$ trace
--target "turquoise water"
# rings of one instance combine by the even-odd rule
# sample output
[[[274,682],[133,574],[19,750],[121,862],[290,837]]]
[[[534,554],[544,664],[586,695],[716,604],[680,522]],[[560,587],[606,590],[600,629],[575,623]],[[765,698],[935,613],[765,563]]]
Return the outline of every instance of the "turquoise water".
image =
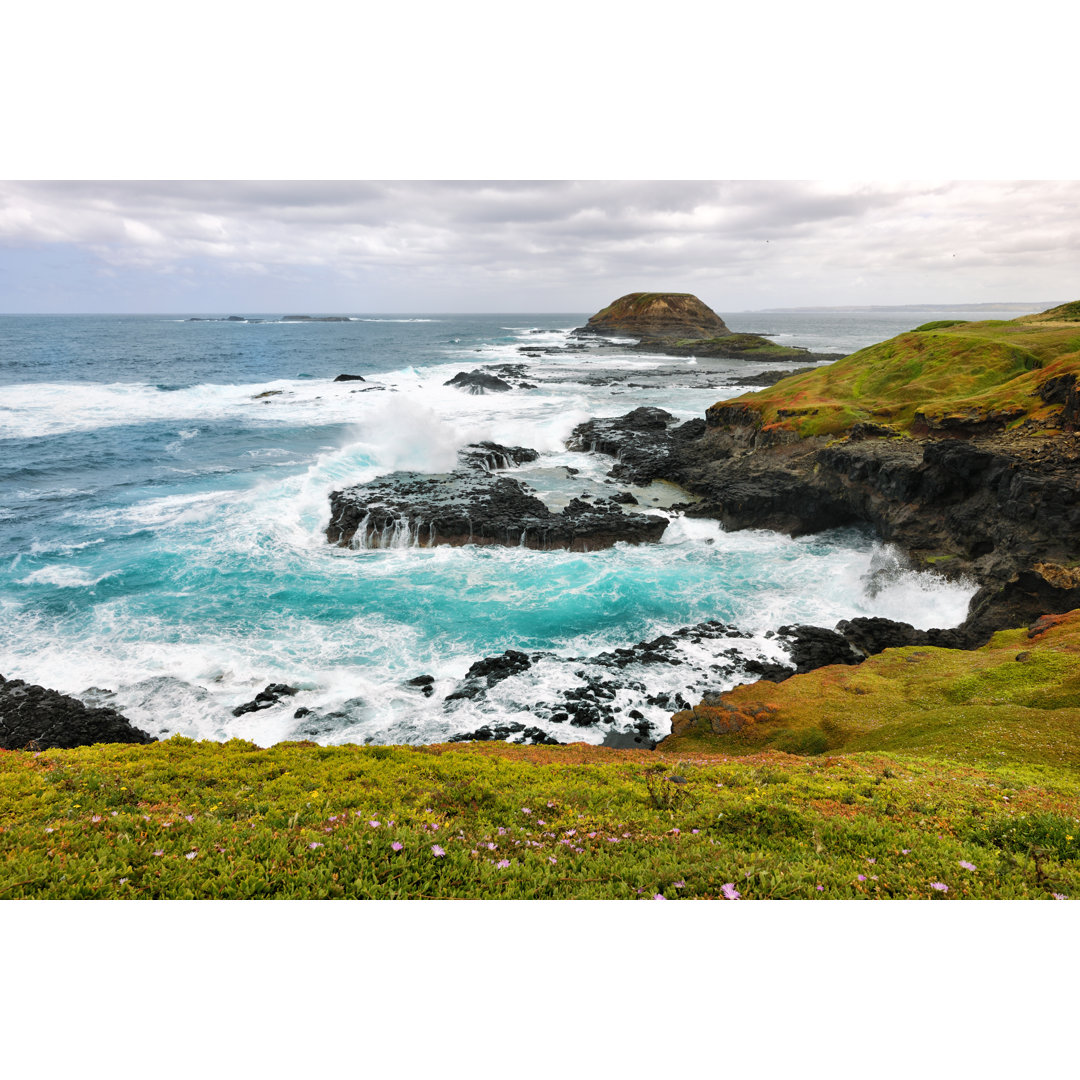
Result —
[[[114,704],[153,733],[273,741],[312,734],[322,741],[431,741],[496,720],[536,718],[534,706],[575,685],[595,654],[710,619],[736,624],[752,636],[738,645],[746,656],[777,655],[768,632],[789,621],[828,624],[856,614],[881,614],[923,625],[953,625],[963,617],[970,588],[905,571],[885,547],[854,531],[792,540],[764,532],[724,533],[713,523],[675,518],[660,544],[581,554],[469,547],[351,552],[325,544],[329,491],[399,468],[441,472],[454,466],[458,447],[481,439],[536,448],[542,459],[517,473],[553,505],[583,491],[602,491],[610,460],[566,451],[562,443],[578,421],[655,403],[689,420],[725,394],[679,384],[683,361],[670,361],[671,383],[650,390],[582,383],[581,374],[659,362],[615,353],[524,361],[541,376],[535,389],[473,397],[442,385],[455,372],[490,363],[521,362],[520,345],[559,344],[584,315],[366,317],[366,321],[320,324],[188,322],[179,317],[1,317],[0,342],[0,672]],[[636,673],[645,690],[619,689],[621,707],[640,709],[661,733],[670,709],[645,702],[658,692],[692,694],[738,680],[716,664],[715,647],[685,645],[679,666]],[[731,328],[771,330],[786,342],[844,351],[897,332],[868,318],[729,316]],[[441,701],[475,660],[510,648],[551,654],[480,701],[445,707]],[[270,682],[288,682],[301,692],[280,707],[235,719],[230,711]],[[604,730],[547,727],[557,737],[601,741]],[[427,699],[404,684],[421,673],[434,676],[437,693]],[[323,717],[315,733],[293,714],[300,705]],[[339,372],[362,374],[366,384],[332,383]],[[732,375],[760,369],[731,364]],[[926,320],[907,312],[907,326]]]

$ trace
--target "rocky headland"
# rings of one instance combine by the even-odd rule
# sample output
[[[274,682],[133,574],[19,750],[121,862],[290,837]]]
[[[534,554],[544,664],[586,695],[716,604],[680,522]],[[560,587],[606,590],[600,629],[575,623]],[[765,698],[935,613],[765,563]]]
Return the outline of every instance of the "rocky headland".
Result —
[[[956,629],[923,631],[886,620],[859,620],[836,631],[859,657],[893,646],[927,645],[972,648],[984,645],[996,630],[1028,624],[1042,615],[1080,608],[1080,397],[1080,304],[1010,321],[930,323],[823,368],[782,380],[770,388],[718,403],[707,411],[700,437],[684,439],[670,417],[643,416],[644,410],[580,426],[570,445],[616,456],[611,476],[670,479],[701,498],[687,513],[718,518],[728,529],[766,528],[797,535],[848,525],[865,525],[906,553],[913,565],[979,583],[965,622]]]

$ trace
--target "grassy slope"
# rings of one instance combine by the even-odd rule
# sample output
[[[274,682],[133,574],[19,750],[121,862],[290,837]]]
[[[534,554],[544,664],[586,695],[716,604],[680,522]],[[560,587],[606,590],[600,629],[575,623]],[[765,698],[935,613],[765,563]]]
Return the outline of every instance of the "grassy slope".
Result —
[[[866,755],[807,759],[772,752],[736,761],[714,753],[614,751],[590,747],[519,747],[496,744],[424,748],[323,747],[285,743],[264,751],[239,741],[215,745],[176,738],[143,748],[114,745],[42,753],[0,752],[0,896],[7,898],[438,898],[717,898],[734,889],[744,898],[1040,898],[1080,896],[1080,778],[1074,770],[1016,765],[978,768],[901,756]]]
[[[925,647],[889,649],[855,667],[831,666],[776,684],[762,682],[735,688],[714,705],[700,705],[677,715],[674,726],[681,732],[664,743],[666,749],[685,752],[702,748],[742,754],[772,748],[804,753],[875,751],[911,753],[973,763],[994,762],[1080,768],[1080,611],[1042,620],[1049,628],[1030,639],[1027,629],[998,632],[986,646],[973,652]]]
[[[766,390],[747,394],[733,400],[755,406],[761,413],[763,426],[791,427],[802,436],[842,434],[859,420],[891,425],[899,433],[909,431],[918,411],[935,421],[951,416],[994,418],[1015,424],[1029,417],[1043,421],[1061,408],[1047,405],[1034,393],[1047,378],[1068,372],[1080,373],[1080,326],[1065,317],[1073,304],[1019,320],[966,323],[910,332],[865,349],[817,371],[787,379]]]

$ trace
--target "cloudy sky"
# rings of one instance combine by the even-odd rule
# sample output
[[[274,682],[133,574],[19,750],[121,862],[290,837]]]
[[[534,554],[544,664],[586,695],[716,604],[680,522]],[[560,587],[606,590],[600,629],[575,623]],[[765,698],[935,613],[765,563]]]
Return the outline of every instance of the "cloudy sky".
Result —
[[[811,182],[742,180],[727,182],[672,181],[324,182],[0,182],[0,312],[440,312],[591,312],[630,290],[691,291],[722,312],[783,306],[1065,300],[1080,297],[1080,181]]]

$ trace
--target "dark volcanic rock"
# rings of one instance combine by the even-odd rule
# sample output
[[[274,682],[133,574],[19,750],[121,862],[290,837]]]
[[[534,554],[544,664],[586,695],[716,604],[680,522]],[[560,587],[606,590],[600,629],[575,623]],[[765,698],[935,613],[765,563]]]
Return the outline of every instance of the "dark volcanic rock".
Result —
[[[679,425],[672,414],[656,407],[641,407],[615,418],[594,418],[576,427],[567,442],[568,449],[578,451],[596,451],[616,458],[617,462],[609,472],[610,476],[633,484],[646,485],[655,479],[669,476],[679,469],[683,454],[691,444],[705,434],[706,426],[704,420],[691,420]]]
[[[625,513],[616,504],[601,502],[572,513],[553,513],[515,478],[461,471],[448,474],[395,473],[331,494],[331,522],[327,530],[328,541],[342,546],[375,547],[493,544],[541,549],[597,550],[621,542],[642,543],[658,540],[666,528],[667,519],[652,515]]]
[[[423,693],[425,697],[431,697],[434,692],[434,677],[430,675],[421,675],[407,681],[405,685],[418,689]]]
[[[285,684],[269,684],[265,689],[255,696],[253,700],[238,706],[232,710],[232,715],[238,717],[245,714],[270,708],[278,704],[282,698],[294,696],[299,692],[298,688],[292,687]]]
[[[464,467],[481,469],[486,472],[508,469],[521,464],[534,461],[539,458],[539,452],[530,448],[505,446],[488,441],[471,444],[458,451],[458,460]]]
[[[503,654],[485,658],[474,663],[467,672],[462,688],[447,696],[446,701],[474,698],[488,689],[507,678],[521,673],[529,669],[531,665],[530,657],[526,654],[515,650],[507,650]]]
[[[794,369],[782,370],[745,376],[733,377],[725,379],[725,385],[743,387],[761,387],[772,386],[783,379],[816,370],[814,366],[807,366]]]
[[[522,739],[516,741],[526,744],[561,745],[560,741],[550,736],[538,727],[525,725],[517,721],[504,724],[486,725],[472,732],[459,734],[450,737],[447,742],[484,741],[507,741],[511,735],[520,734]]]
[[[512,389],[511,384],[500,378],[478,369],[468,372],[459,372],[451,379],[446,381],[443,385],[452,386],[472,394],[483,394],[489,392],[506,392]]]
[[[17,679],[7,680],[0,675],[0,750],[39,750],[74,747],[106,742],[147,744],[157,740],[132,725],[124,716],[110,708],[89,708],[75,698]]]
[[[336,383],[341,382],[352,382],[357,381],[362,382],[366,381],[363,376],[352,374],[343,374],[338,375],[333,381]]]
[[[796,673],[803,673],[820,667],[838,664],[849,665],[857,664],[867,655],[856,652],[841,633],[820,627],[805,625],[780,626],[777,635],[787,648],[795,665]]]

